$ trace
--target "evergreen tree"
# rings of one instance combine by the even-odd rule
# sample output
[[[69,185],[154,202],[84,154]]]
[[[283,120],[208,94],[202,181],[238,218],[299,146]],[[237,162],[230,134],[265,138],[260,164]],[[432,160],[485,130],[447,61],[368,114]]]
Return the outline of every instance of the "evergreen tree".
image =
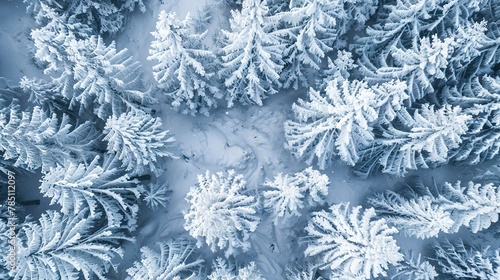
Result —
[[[403,259],[403,255],[399,252],[399,247],[391,235],[398,232],[395,228],[389,227],[384,219],[376,219],[375,209],[371,208],[363,211],[360,206],[350,209],[348,204],[334,204],[326,211],[313,212],[311,220],[305,229],[308,235],[308,246],[305,252],[306,256],[317,256],[319,260],[318,267],[322,269],[331,269],[333,278],[350,276],[356,279],[368,279],[379,276],[387,276],[388,265],[394,265]]]
[[[354,23],[362,25],[375,11],[377,4],[377,0],[363,1],[362,3],[355,0],[332,1],[322,0],[306,0],[304,1],[291,1],[291,9],[280,14],[279,17],[284,24],[282,29],[277,32],[287,43],[286,49],[284,55],[286,66],[282,75],[285,88],[293,87],[296,90],[300,86],[307,86],[307,80],[305,76],[305,72],[309,68],[316,70],[320,70],[320,65],[325,56],[328,52],[332,51],[335,44],[342,45],[339,41],[340,37],[347,32]]]
[[[156,243],[160,250],[158,252],[148,247],[141,247],[141,262],[134,262],[134,266],[126,270],[132,280],[150,280],[163,279],[167,280],[186,279],[192,280],[201,279],[199,272],[204,261],[196,256],[195,245],[183,239],[177,240],[169,240]]]
[[[416,256],[410,252],[404,254],[404,258],[396,267],[396,273],[390,279],[397,279],[404,280],[408,279],[417,280],[431,280],[435,279],[439,275],[436,271],[434,266],[427,261],[423,261],[420,253]]]
[[[462,137],[468,130],[467,124],[472,118],[463,112],[460,107],[454,107],[446,105],[439,109],[435,110],[433,105],[424,104],[419,110],[415,110],[412,117],[406,109],[398,111],[398,117],[396,121],[378,127],[380,136],[367,147],[359,152],[361,158],[356,168],[359,175],[366,176],[381,168],[383,172],[403,176],[410,170],[415,170],[419,168],[427,168],[448,162],[451,157],[453,149],[459,148],[462,141]]]
[[[357,81],[347,81],[340,82],[336,79],[328,83],[325,96],[311,89],[309,93],[310,101],[298,100],[292,107],[297,121],[285,121],[285,136],[287,140],[287,148],[298,158],[306,158],[306,163],[311,164],[314,157],[318,158],[319,169],[323,169],[330,164],[335,155],[339,155],[342,160],[353,166],[360,158],[359,150],[370,145],[374,139],[373,128],[377,121],[389,121],[393,119],[401,108],[402,103],[407,97],[404,84],[400,82],[390,82],[370,87],[365,82]]]
[[[84,279],[103,279],[111,267],[117,269],[112,259],[123,256],[123,250],[117,246],[122,241],[127,239],[119,232],[121,228],[113,227],[97,227],[99,219],[87,217],[88,211],[83,210],[75,215],[64,215],[55,211],[49,211],[41,215],[39,223],[29,222],[23,224],[17,236],[17,265],[15,270],[10,271],[10,276],[14,279],[79,279],[82,275]]]
[[[468,126],[468,133],[462,137],[464,144],[453,150],[452,155],[454,161],[464,162],[465,164],[472,165],[496,158],[500,152],[500,86],[500,77],[483,76],[472,79],[470,83],[464,84],[460,90],[456,89],[452,89],[448,98],[449,102],[463,107],[465,112],[473,117]]]
[[[498,279],[500,276],[500,252],[497,250],[493,252],[490,251],[486,248],[482,250],[478,250],[471,246],[466,244],[460,239],[453,243],[446,239],[435,243],[434,246],[436,258],[442,272],[451,276],[457,279]]]
[[[124,20],[123,11],[133,11],[137,6],[141,12],[145,12],[145,6],[142,0],[116,0],[118,1],[106,0],[101,1],[93,0],[24,0],[28,5],[28,10],[36,16],[34,17],[39,17],[41,12],[45,6],[49,7],[61,16],[67,16],[72,21],[79,22],[92,28],[92,32],[115,34],[122,28]]]
[[[427,187],[421,187],[422,196],[407,198],[388,190],[384,195],[376,195],[368,200],[376,209],[378,214],[385,218],[392,224],[408,235],[423,239],[437,236],[440,232],[449,233],[459,232],[460,227],[465,226],[475,233],[488,228],[498,220],[500,212],[500,189],[491,183],[482,185],[470,182],[464,187],[459,180],[456,184],[445,183],[442,187],[433,190]]]
[[[164,160],[175,157],[171,151],[172,143],[176,140],[170,135],[168,130],[163,130],[162,123],[160,118],[155,118],[148,114],[142,111],[132,111],[116,116],[108,117],[104,131],[105,135],[104,140],[108,142],[107,149],[108,154],[113,155],[122,162],[122,167],[131,174],[136,175],[142,175],[150,171],[159,176],[162,172],[162,164]]]
[[[425,196],[413,198],[406,198],[397,193],[388,191],[383,194],[379,194],[369,198],[369,202],[376,210],[377,214],[385,218],[389,223],[393,225],[408,236],[412,236],[423,239],[435,237],[441,232],[448,233],[454,224],[450,213],[443,207],[435,203],[434,198],[430,196]]]
[[[223,97],[216,84],[217,80],[215,76],[216,56],[203,45],[202,40],[206,35],[207,31],[201,34],[193,34],[191,30],[194,25],[188,15],[185,20],[181,21],[174,12],[167,13],[161,10],[156,26],[156,31],[151,33],[155,39],[151,44],[150,55],[147,59],[156,61],[157,63],[153,68],[153,73],[160,88],[168,98],[174,108],[183,108],[182,113],[189,113],[193,114],[199,112],[207,115],[210,108],[217,106],[217,99]]]
[[[212,174],[208,171],[203,175],[198,175],[198,184],[194,187],[192,187],[187,195],[186,200],[189,204],[189,209],[184,212],[184,227],[192,236],[198,240],[198,248],[205,242],[214,252],[216,248],[223,249],[227,249],[225,253],[226,257],[236,253],[236,250],[241,249],[246,252],[250,247],[250,243],[248,241],[250,234],[256,230],[259,220],[256,214],[257,210],[257,204],[255,198],[242,193],[246,187],[246,183],[243,179],[243,175],[237,175],[234,170],[228,170],[227,175],[221,172]]]
[[[406,80],[408,84],[408,90],[410,98],[409,101],[413,102],[436,90],[433,86],[434,81],[447,79],[445,72],[454,49],[454,42],[452,38],[447,38],[441,41],[435,34],[431,40],[428,36],[420,39],[418,44],[414,44],[410,50],[403,47],[398,47],[394,46],[390,49],[391,55],[390,59],[392,63],[382,62],[380,64],[385,66],[369,69],[365,67],[360,68],[366,76],[368,81],[381,82],[396,79]]]
[[[30,170],[35,170],[39,168],[43,171],[59,163],[63,163],[65,159],[78,158],[84,161],[95,156],[93,150],[100,135],[94,128],[90,122],[86,122],[72,129],[68,116],[63,115],[61,120],[59,121],[55,114],[49,116],[42,111],[39,107],[34,107],[32,112],[20,112],[18,104],[10,108],[10,112],[0,113],[0,152],[5,160],[13,161],[14,167],[21,167]]]
[[[264,207],[271,209],[275,225],[280,219],[282,223],[286,222],[293,216],[301,216],[300,209],[313,207],[320,204],[324,203],[324,199],[328,193],[329,178],[310,167],[302,171],[291,175],[283,175],[280,173],[274,177],[273,181],[267,180],[264,184],[263,188],[265,189],[263,193],[264,203]]]
[[[140,109],[144,106],[153,104],[156,102],[152,95],[151,89],[147,90],[143,82],[142,77],[143,73],[141,64],[137,61],[133,61],[126,48],[117,52],[114,41],[107,47],[101,37],[92,36],[89,39],[82,41],[75,40],[70,42],[66,52],[71,59],[74,84],[71,85],[74,90],[73,95],[68,97],[72,102],[77,102],[87,109],[94,109],[95,114],[100,118],[104,120],[110,115],[117,116],[124,112],[129,108]]]
[[[224,83],[228,90],[227,98],[229,107],[234,106],[234,102],[238,101],[244,104],[256,104],[261,106],[264,98],[277,92],[278,87],[280,86],[279,77],[283,64],[281,56],[282,52],[282,46],[276,37],[269,33],[268,26],[269,22],[268,15],[268,9],[265,0],[245,0],[241,11],[232,11],[232,18],[230,21],[231,31],[222,30],[227,41],[225,45],[222,49],[223,68],[220,73],[224,79]]]
[[[127,108],[138,108],[156,103],[151,90],[147,88],[142,79],[143,73],[140,63],[132,59],[127,50],[117,50],[113,41],[108,47],[100,36],[91,36],[82,24],[65,16],[60,16],[53,10],[42,4],[44,12],[40,20],[44,23],[47,19],[46,25],[32,31],[31,36],[34,42],[35,48],[34,54],[36,62],[44,68],[44,73],[51,76],[50,87],[51,99],[56,99],[69,109],[80,111],[93,111],[100,118],[104,120],[111,114],[120,114]],[[26,88],[33,88],[39,91],[39,83],[24,79],[23,83]]]
[[[89,164],[78,164],[66,161],[62,164],[55,167],[51,167],[45,174],[41,182],[40,189],[44,196],[51,198],[51,204],[58,203],[61,207],[61,212],[66,215],[75,215],[88,209],[92,218],[100,217],[103,212],[105,220],[109,226],[119,226],[123,223],[131,230],[135,230],[138,210],[137,200],[143,191],[143,187],[137,179],[130,179],[123,169],[120,169],[110,165],[109,159],[102,163],[98,156]]]

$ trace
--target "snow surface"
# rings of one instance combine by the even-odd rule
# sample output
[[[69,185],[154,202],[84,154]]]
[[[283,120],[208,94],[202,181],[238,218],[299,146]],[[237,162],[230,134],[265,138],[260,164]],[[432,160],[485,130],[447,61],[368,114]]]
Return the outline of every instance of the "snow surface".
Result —
[[[176,138],[178,159],[169,162],[161,179],[168,181],[172,192],[168,208],[153,212],[143,203],[140,211],[135,243],[126,243],[124,258],[120,263],[118,275],[111,275],[111,278],[124,279],[126,275],[125,270],[141,257],[139,250],[143,245],[154,248],[157,241],[179,236],[190,237],[183,227],[182,212],[187,209],[185,197],[190,187],[195,185],[197,175],[209,170],[213,172],[234,169],[246,178],[248,191],[257,193],[265,178],[271,178],[279,172],[292,173],[302,170],[307,166],[296,160],[284,147],[283,121],[292,116],[291,105],[299,98],[306,98],[307,90],[297,91],[288,90],[280,92],[264,101],[264,107],[244,106],[228,109],[223,106],[211,112],[210,116],[195,116],[185,115],[172,111],[168,105],[158,106],[156,115],[162,118],[164,128],[170,130]],[[263,220],[251,238],[252,250],[237,256],[237,262],[255,261],[267,279],[283,279],[286,266],[302,262],[304,246],[299,237],[308,220],[304,214],[295,224],[273,226],[273,220],[263,215]],[[0,75],[16,84],[22,76],[41,77],[41,70],[33,65],[30,52],[29,32],[34,25],[33,19],[25,13],[25,5],[18,1],[4,1],[0,2]],[[146,1],[147,12],[134,11],[128,19],[124,31],[116,36],[117,49],[128,48],[136,59],[142,63],[148,80],[153,83],[152,68],[153,62],[147,60],[149,45],[153,38],[149,33],[154,30],[158,14],[161,10],[174,11],[183,19],[188,12],[193,15],[207,4],[215,4],[216,0],[158,1]],[[321,172],[329,176],[331,183],[327,203],[350,202],[352,206],[363,205],[370,194],[399,186],[403,179],[381,173],[366,180],[355,178],[348,167],[339,163]],[[422,170],[417,173],[428,183],[433,179],[440,183],[447,181],[466,180],[474,176],[474,169],[447,166],[432,170]],[[208,38],[212,38],[221,25],[227,25],[228,10],[214,8]],[[421,250],[423,242],[396,234],[397,243],[404,249]],[[206,261],[206,266],[210,267],[213,259],[222,256],[223,252],[213,253],[205,246],[199,249]],[[39,213],[43,207],[49,208],[45,200],[37,209],[27,208]],[[34,183],[25,190],[31,193],[38,184]],[[31,195],[25,194],[26,199],[34,199]]]

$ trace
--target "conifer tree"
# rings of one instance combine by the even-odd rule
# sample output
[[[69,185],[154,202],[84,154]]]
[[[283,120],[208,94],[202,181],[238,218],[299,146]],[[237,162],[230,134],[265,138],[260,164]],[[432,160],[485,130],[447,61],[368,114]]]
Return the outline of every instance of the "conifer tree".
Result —
[[[160,88],[167,97],[169,101],[174,108],[179,109],[184,113],[189,113],[193,114],[198,112],[207,115],[210,108],[217,106],[217,99],[222,97],[217,84],[217,79],[215,75],[217,64],[217,60],[214,54],[203,45],[202,41],[206,35],[207,31],[201,34],[194,34],[192,30],[194,25],[188,15],[185,20],[180,20],[174,12],[167,13],[161,10],[156,26],[156,31],[151,33],[155,39],[151,43],[150,55],[147,59],[156,61],[157,63],[153,68],[153,73]]]
[[[229,107],[234,106],[235,100],[244,104],[256,104],[261,106],[264,99],[270,95],[275,94],[280,86],[279,77],[283,64],[281,56],[282,52],[282,46],[277,38],[269,32],[268,8],[265,0],[245,0],[241,11],[232,10],[232,19],[230,19],[231,31],[223,30],[223,34],[226,39],[226,43],[222,50],[223,68],[220,73],[224,79],[224,83],[228,90],[227,98]]]

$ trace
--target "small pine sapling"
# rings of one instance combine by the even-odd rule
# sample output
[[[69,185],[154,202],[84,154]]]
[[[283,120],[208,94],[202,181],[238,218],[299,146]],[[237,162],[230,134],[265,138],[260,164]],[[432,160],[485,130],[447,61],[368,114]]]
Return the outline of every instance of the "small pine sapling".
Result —
[[[172,191],[169,187],[168,181],[162,184],[158,182],[153,183],[149,183],[145,188],[144,195],[143,199],[150,208],[155,211],[160,207],[166,207],[170,200],[169,196]]]
[[[300,210],[304,208],[310,208],[323,203],[328,193],[329,180],[328,176],[323,175],[310,167],[302,171],[291,175],[282,175],[281,173],[274,177],[274,181],[268,180],[264,183],[264,190],[263,195],[265,208],[271,209],[275,225],[280,221],[284,223],[294,216],[296,217],[301,216]]]
[[[248,265],[238,268],[232,263],[225,260],[221,258],[217,258],[213,263],[212,270],[207,279],[212,280],[230,280],[263,280],[265,279],[256,265],[255,262],[250,262]]]

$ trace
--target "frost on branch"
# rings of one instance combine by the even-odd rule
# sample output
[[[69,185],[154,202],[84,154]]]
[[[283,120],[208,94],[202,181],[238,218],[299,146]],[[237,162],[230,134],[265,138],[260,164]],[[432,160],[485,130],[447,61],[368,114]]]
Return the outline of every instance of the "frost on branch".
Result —
[[[438,188],[421,187],[422,196],[407,198],[391,191],[377,195],[369,199],[369,203],[375,207],[378,214],[385,218],[396,227],[408,235],[423,239],[437,236],[440,232],[449,233],[459,232],[460,227],[465,226],[475,233],[488,228],[498,220],[500,212],[500,188],[490,183],[482,185],[470,182],[463,187],[459,180],[456,184],[446,183]]]
[[[387,276],[388,265],[396,265],[404,256],[399,252],[399,248],[391,234],[399,232],[394,228],[388,226],[385,219],[376,219],[375,209],[370,208],[363,211],[360,206],[350,209],[348,204],[335,204],[327,211],[313,212],[311,220],[305,229],[308,234],[308,246],[305,252],[306,256],[318,257],[319,269],[330,269],[333,276],[350,275],[358,279],[368,279],[379,276]]]
[[[498,222],[500,211],[500,188],[490,183],[482,185],[474,182],[468,182],[464,187],[458,180],[456,184],[445,183],[441,191],[441,194],[438,199],[438,203],[442,205],[443,209],[451,213],[451,217],[455,223],[452,232],[457,232],[460,226],[466,226],[474,233],[489,228],[492,224]]]
[[[169,133],[169,131],[162,128],[162,123],[160,118],[156,118],[142,111],[131,111],[117,116],[109,117],[104,128],[104,140],[108,142],[107,149],[108,154],[113,155],[122,162],[122,166],[125,170],[134,175],[142,175],[151,171],[158,177],[162,172],[162,162],[169,158],[175,158],[172,152],[172,144],[175,140]]]
[[[468,130],[467,124],[472,119],[457,106],[453,107],[448,104],[439,109],[434,109],[434,105],[424,104],[419,110],[415,110],[412,117],[405,109],[398,112],[396,121],[378,127],[380,137],[369,146],[360,151],[361,159],[356,167],[359,175],[367,176],[380,168],[385,173],[403,176],[409,171],[447,163],[454,149],[458,148],[462,142],[462,137]]]
[[[141,248],[141,262],[134,262],[133,266],[127,270],[129,280],[150,280],[163,279],[168,280],[185,279],[194,280],[203,279],[198,275],[204,262],[196,254],[195,245],[184,239],[170,240],[158,242],[159,252],[146,246]]]
[[[48,170],[41,181],[40,190],[45,196],[51,198],[51,204],[58,203],[62,207],[60,211],[66,215],[75,215],[87,209],[90,211],[90,217],[95,218],[100,217],[104,213],[106,222],[110,226],[120,226],[125,221],[127,228],[132,230],[136,227],[137,214],[139,209],[136,201],[141,195],[143,188],[137,179],[130,179],[124,170],[110,165],[110,159],[101,162],[98,156],[90,164],[78,164],[67,161]]]
[[[262,106],[263,100],[270,95],[275,94],[280,84],[279,79],[283,63],[281,58],[282,54],[282,46],[275,35],[269,33],[269,29],[268,8],[265,0],[245,0],[241,11],[232,10],[232,19],[230,19],[231,31],[222,30],[223,34],[226,38],[226,42],[222,50],[223,67],[220,73],[224,79],[224,83],[228,91],[227,98],[229,107],[234,106],[234,102],[238,101],[244,104],[256,104]]]
[[[453,243],[446,239],[435,243],[434,247],[436,258],[442,272],[451,276],[457,279],[500,279],[500,253],[498,250],[492,251],[487,247],[481,250],[479,250],[471,246],[466,244],[460,239]]]
[[[215,73],[217,66],[217,60],[214,54],[203,45],[202,41],[206,35],[207,31],[201,34],[192,33],[193,23],[189,17],[181,21],[174,12],[167,13],[161,10],[156,26],[156,31],[152,32],[154,39],[151,43],[150,55],[147,60],[153,60],[157,63],[153,68],[153,72],[155,79],[158,83],[161,90],[167,97],[172,106],[176,109],[182,109],[182,113],[189,113],[194,114],[198,112],[207,115],[209,110],[213,107],[217,107],[217,99],[221,98],[222,94],[219,90]]]
[[[213,174],[208,171],[203,175],[198,175],[198,184],[191,188],[186,198],[190,208],[184,212],[184,227],[192,236],[198,240],[199,248],[204,243],[210,246],[211,250],[214,251],[218,248],[222,250],[226,249],[225,256],[234,255],[239,248],[246,252],[250,247],[249,237],[251,233],[255,231],[260,221],[256,214],[257,210],[257,203],[255,198],[243,193],[245,189],[246,185],[242,175],[237,175],[234,170],[229,170],[227,174],[220,172]]]
[[[463,107],[465,112],[473,116],[468,125],[469,129],[468,133],[463,136],[464,144],[453,151],[453,160],[472,165],[496,158],[500,153],[500,77],[485,76],[473,78],[470,82],[465,84],[460,88],[452,88],[448,97],[450,103]]]
[[[406,198],[399,194],[391,191],[388,191],[382,194],[378,194],[368,200],[371,205],[376,209],[377,214],[385,218],[389,223],[393,225],[408,236],[413,236],[421,239],[425,239],[437,236],[441,232],[448,233],[454,224],[450,212],[440,205],[435,203],[434,197],[428,196],[423,196],[412,198]]]
[[[123,250],[117,245],[127,239],[118,231],[122,230],[117,227],[109,227],[95,228],[99,224],[98,219],[87,217],[88,211],[84,210],[75,215],[63,215],[58,212],[49,210],[41,216],[39,223],[32,222],[24,223],[18,233],[17,256],[18,265],[11,273],[12,279],[78,279],[83,278],[87,280],[92,279],[104,279],[111,266],[116,269],[113,259],[123,256]]]
[[[294,216],[301,216],[300,210],[304,208],[310,208],[324,203],[324,198],[328,195],[329,178],[310,167],[302,171],[291,175],[282,175],[281,173],[274,177],[273,181],[267,180],[264,184],[265,191],[263,192],[264,202],[264,207],[271,209],[275,225],[280,221],[284,223]]]
[[[411,252],[407,252],[404,254],[404,258],[396,267],[396,273],[390,279],[403,280],[411,279],[414,280],[431,280],[435,279],[438,275],[436,271],[434,266],[427,261],[422,260],[421,253],[416,256]]]
[[[43,171],[52,166],[63,163],[65,159],[74,159],[85,160],[91,158],[96,154],[93,151],[100,136],[93,126],[90,122],[85,122],[74,128],[70,123],[70,118],[64,114],[60,119],[54,114],[48,115],[39,107],[34,107],[31,112],[20,112],[18,105],[12,107],[4,112],[0,112],[0,153],[5,160],[12,161],[15,167],[21,167],[30,170],[35,170],[39,168]]]
[[[341,159],[350,165],[354,165],[360,158],[359,150],[370,145],[374,138],[373,127],[378,120],[384,121],[390,121],[396,117],[396,112],[400,110],[403,101],[408,97],[405,92],[406,88],[402,82],[395,81],[369,87],[367,83],[355,80],[351,82],[346,80],[342,82],[336,79],[328,84],[324,95],[312,89],[309,92],[309,101],[300,99],[292,106],[296,120],[285,121],[285,136],[287,140],[287,148],[298,158],[306,158],[306,163],[311,164],[314,158],[317,157],[319,169],[323,169],[330,164],[335,155],[339,155]]]

